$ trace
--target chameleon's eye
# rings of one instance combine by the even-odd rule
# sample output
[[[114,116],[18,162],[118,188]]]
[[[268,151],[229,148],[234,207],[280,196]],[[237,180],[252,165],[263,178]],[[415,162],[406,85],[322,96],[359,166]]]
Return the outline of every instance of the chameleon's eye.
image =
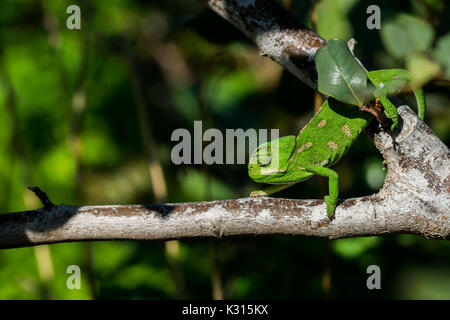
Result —
[[[259,155],[257,159],[257,162],[259,166],[263,167],[267,166],[271,163],[272,157],[271,155],[263,154],[264,155]]]

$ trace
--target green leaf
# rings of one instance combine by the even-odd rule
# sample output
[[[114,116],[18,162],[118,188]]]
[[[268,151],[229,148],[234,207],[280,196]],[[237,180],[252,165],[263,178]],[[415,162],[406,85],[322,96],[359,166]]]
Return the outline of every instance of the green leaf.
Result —
[[[317,5],[317,31],[324,39],[341,38],[350,38],[352,34],[352,27],[350,21],[347,16],[349,11],[353,8],[357,1],[353,0],[322,0]]]
[[[377,246],[381,242],[379,237],[365,237],[359,238],[342,239],[336,240],[333,244],[333,249],[336,254],[343,258],[349,259],[353,259],[360,258],[364,253]]]
[[[397,58],[402,58],[412,53],[419,51],[424,51],[428,49],[432,43],[434,32],[432,26],[427,22],[413,16],[404,14],[400,14],[394,21],[391,21],[384,24],[381,30],[381,36],[385,47],[390,54]]]
[[[407,57],[406,64],[407,68],[410,70],[411,74],[412,82],[412,86],[416,88],[422,86],[429,81],[439,73],[440,69],[439,65],[435,62],[431,60],[423,54],[416,53]]]
[[[443,36],[438,40],[436,48],[433,53],[434,56],[439,63],[445,71],[446,75],[450,78],[450,53],[449,55],[450,49],[450,33],[447,33],[447,34]]]
[[[316,54],[315,58],[318,74],[318,90],[322,93],[345,103],[361,106],[364,102],[367,82],[366,72],[360,65],[350,51],[345,41],[337,39],[333,39],[328,42],[328,45],[320,49]]]

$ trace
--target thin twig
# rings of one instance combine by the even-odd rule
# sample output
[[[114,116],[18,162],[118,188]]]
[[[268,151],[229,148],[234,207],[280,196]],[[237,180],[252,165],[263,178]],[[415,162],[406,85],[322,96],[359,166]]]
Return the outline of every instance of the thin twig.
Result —
[[[28,189],[34,193],[40,200],[43,205],[45,210],[52,210],[55,206],[50,200],[46,193],[42,191],[39,187],[28,187]]]

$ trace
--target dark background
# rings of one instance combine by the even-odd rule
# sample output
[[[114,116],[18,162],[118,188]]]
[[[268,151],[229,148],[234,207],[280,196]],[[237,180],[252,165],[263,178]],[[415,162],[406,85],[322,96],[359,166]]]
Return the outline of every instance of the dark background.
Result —
[[[75,2],[81,7],[81,30],[68,30],[66,9],[73,0],[24,1],[2,0],[0,6],[0,213],[40,208],[40,202],[26,187],[34,184],[45,191],[55,203],[96,205],[214,200],[244,197],[259,186],[248,177],[246,165],[173,165],[170,159],[172,131],[178,128],[192,129],[194,120],[203,120],[203,131],[210,127],[219,129],[278,128],[281,135],[296,134],[314,113],[314,92],[270,59],[259,56],[255,46],[236,29],[196,0],[149,1],[125,0],[96,0]],[[147,299],[196,298],[254,299],[341,298],[450,299],[450,245],[448,241],[428,240],[412,234],[327,241],[321,239],[286,237],[247,237],[219,240],[206,239],[174,241],[166,243],[121,242],[70,243],[0,251],[0,299]],[[356,53],[369,70],[406,66],[413,71],[418,82],[424,85],[428,106],[426,122],[448,146],[450,138],[450,99],[449,90],[450,64],[449,3],[443,0],[385,1],[340,0],[308,1],[279,1],[302,21],[325,38],[357,39]],[[356,197],[376,193],[383,183],[382,157],[364,133],[342,161],[334,167],[340,175],[340,198]],[[322,198],[326,187],[325,179],[314,177],[275,196],[296,198]],[[376,3],[381,9],[381,31],[366,29],[367,7]],[[366,268],[373,263],[381,268],[381,290],[368,290]],[[79,265],[82,272],[81,290],[67,290],[68,265]],[[402,41],[405,37],[401,30],[416,32],[416,41]],[[415,108],[414,97],[407,96],[403,99]],[[418,30],[408,26],[408,20],[419,26]],[[158,168],[162,169],[163,180],[156,173]]]

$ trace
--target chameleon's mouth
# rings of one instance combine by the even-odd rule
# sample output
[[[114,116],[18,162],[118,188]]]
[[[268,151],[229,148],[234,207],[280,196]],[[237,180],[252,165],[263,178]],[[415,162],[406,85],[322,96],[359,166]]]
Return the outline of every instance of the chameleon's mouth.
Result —
[[[271,175],[284,172],[288,169],[285,168],[283,169],[261,169],[260,172],[261,174],[266,175]]]

